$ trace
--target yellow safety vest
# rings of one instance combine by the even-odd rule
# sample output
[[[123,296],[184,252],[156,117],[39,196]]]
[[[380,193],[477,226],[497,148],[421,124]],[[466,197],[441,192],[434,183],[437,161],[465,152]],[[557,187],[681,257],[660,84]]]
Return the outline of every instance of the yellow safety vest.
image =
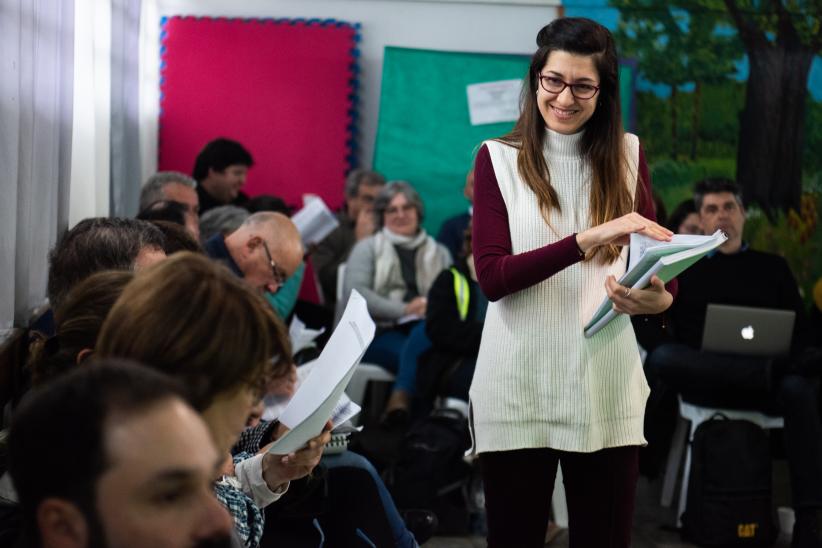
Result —
[[[460,318],[463,322],[467,319],[470,297],[470,288],[466,277],[455,268],[451,266],[450,270],[454,277],[454,291]]]

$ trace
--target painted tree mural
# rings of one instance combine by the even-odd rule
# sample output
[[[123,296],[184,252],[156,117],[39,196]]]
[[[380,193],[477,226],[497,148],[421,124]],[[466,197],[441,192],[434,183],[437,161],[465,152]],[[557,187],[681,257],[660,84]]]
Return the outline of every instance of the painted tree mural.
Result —
[[[706,83],[717,83],[726,79],[735,72],[734,61],[740,58],[743,52],[735,33],[723,32],[722,25],[724,21],[713,13],[702,10],[689,10],[693,2],[674,2],[659,0],[615,0],[611,3],[620,10],[621,18],[615,33],[622,56],[636,58],[639,62],[640,70],[648,81],[666,86],[670,88],[669,105],[671,132],[671,159],[677,159],[681,153],[677,107],[679,92],[685,84],[693,86],[688,156],[692,161],[697,158],[699,137],[702,89]]]
[[[791,1],[723,0],[723,4],[736,27],[749,59],[750,72],[747,84],[745,106],[740,115],[740,136],[737,159],[737,178],[748,199],[760,204],[771,216],[776,210],[799,209],[802,186],[802,153],[804,146],[808,78],[813,58],[822,49],[822,32],[819,27],[822,16],[822,1],[812,0],[807,2]],[[712,7],[713,1],[704,1],[705,7]]]
[[[620,10],[617,36],[624,53],[638,58],[641,71],[649,81],[671,87],[671,108],[673,139],[671,157],[678,158],[679,148],[676,133],[676,95],[684,83],[694,86],[692,116],[699,117],[702,85],[726,79],[735,72],[735,63],[744,49],[749,67],[744,106],[739,114],[739,134],[737,150],[736,176],[748,201],[757,204],[772,218],[778,211],[799,210],[802,187],[802,167],[805,133],[808,78],[813,58],[822,51],[822,0],[773,0],[612,0],[610,4]],[[698,153],[698,133],[700,122],[698,118],[691,121],[690,158],[695,159]]]

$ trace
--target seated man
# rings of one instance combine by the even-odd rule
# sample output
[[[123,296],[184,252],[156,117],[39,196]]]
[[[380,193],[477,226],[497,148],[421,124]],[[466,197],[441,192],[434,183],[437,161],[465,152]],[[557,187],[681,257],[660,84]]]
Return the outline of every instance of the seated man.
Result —
[[[230,546],[231,518],[215,497],[211,488],[223,462],[201,417],[181,398],[181,389],[166,377],[140,365],[107,362],[75,370],[32,394],[20,407],[10,428],[10,470],[20,498],[24,529],[19,547],[90,547],[109,546],[142,548],[147,546],[216,548]]]
[[[333,312],[336,303],[337,279],[339,265],[347,260],[351,250],[356,243],[374,234],[376,227],[373,211],[373,206],[377,195],[385,185],[385,178],[377,172],[360,169],[355,169],[348,174],[345,184],[345,205],[337,215],[339,226],[318,244],[311,257],[321,285],[325,304]]]
[[[53,310],[57,309],[73,287],[92,274],[104,270],[139,270],[165,258],[165,237],[159,229],[148,222],[134,219],[97,217],[82,220],[69,230],[63,233],[49,255],[49,265],[47,291],[50,309],[40,316],[30,327],[34,338],[50,338],[55,332]],[[16,394],[14,400],[15,405],[20,394]]]
[[[296,302],[304,271],[303,259],[303,248],[300,235],[292,221],[283,214],[270,212],[260,212],[251,215],[234,231],[227,236],[217,234],[205,243],[205,249],[208,256],[225,264],[230,270],[262,293],[281,318],[287,318]]]
[[[52,308],[58,307],[62,300],[75,285],[93,273],[103,270],[140,270],[165,258],[164,247],[164,237],[161,231],[150,223],[138,220],[122,218],[99,218],[84,219],[64,234],[49,254],[48,297]]]
[[[661,345],[652,352],[646,364],[648,378],[652,391],[646,414],[646,431],[650,449],[666,447],[665,438],[673,425],[659,424],[661,417],[667,388],[680,393],[691,403],[723,407],[756,409],[784,416],[786,453],[790,469],[793,504],[797,518],[794,534],[794,546],[822,547],[822,435],[815,382],[806,376],[809,366],[805,349],[808,342],[807,321],[797,285],[785,260],[778,256],[750,249],[742,239],[745,211],[737,184],[723,179],[707,179],[696,184],[695,202],[703,232],[708,235],[721,228],[729,238],[714,254],[703,259],[679,276],[679,293],[669,312],[675,343]],[[709,303],[792,310],[796,313],[791,359],[777,360],[711,353],[700,350],[706,310]]]
[[[179,203],[183,210],[184,224],[194,238],[199,240],[199,200],[196,181],[190,177],[182,173],[170,171],[156,173],[147,179],[141,190],[139,210],[143,212],[169,202]]]
[[[429,291],[426,315],[426,332],[433,346],[421,354],[418,361],[417,382],[418,400],[423,410],[428,411],[437,397],[444,397],[445,406],[459,409],[467,419],[468,413],[469,390],[477,359],[488,302],[477,282],[472,249],[471,221],[464,230],[463,243],[452,268],[440,272]]]
[[[248,200],[248,196],[241,190],[245,183],[249,168],[255,165],[252,156],[240,143],[229,139],[219,138],[206,144],[196,157],[192,175],[197,182],[197,192],[199,200],[199,208],[200,214],[220,205],[230,205],[243,206]]]

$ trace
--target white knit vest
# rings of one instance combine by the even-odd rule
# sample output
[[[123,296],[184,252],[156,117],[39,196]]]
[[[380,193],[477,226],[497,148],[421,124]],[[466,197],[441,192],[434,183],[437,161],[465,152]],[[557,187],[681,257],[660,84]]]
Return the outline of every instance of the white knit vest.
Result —
[[[635,336],[629,317],[622,314],[589,340],[584,337],[583,328],[606,294],[604,286],[607,275],[621,276],[626,270],[627,248],[618,261],[606,266],[597,261],[578,262],[541,282],[489,304],[470,395],[475,452],[501,451],[528,448],[551,448],[564,451],[591,452],[610,447],[646,444],[643,434],[643,416],[649,389],[643,373]],[[547,130],[545,152],[553,187],[558,195],[562,213],[551,212],[548,225],[540,214],[536,197],[517,173],[517,149],[495,141],[486,141],[501,193],[507,208],[513,255],[533,250],[589,228],[590,169],[577,152],[581,134],[564,135]],[[636,135],[624,135],[628,172],[626,184],[632,197],[636,187],[639,144]]]

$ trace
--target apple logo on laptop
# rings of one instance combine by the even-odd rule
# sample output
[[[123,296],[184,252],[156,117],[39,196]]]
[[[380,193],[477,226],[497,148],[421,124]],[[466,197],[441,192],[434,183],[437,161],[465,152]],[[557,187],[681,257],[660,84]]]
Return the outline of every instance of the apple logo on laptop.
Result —
[[[744,340],[752,340],[754,337],[754,330],[753,326],[749,325],[750,326],[743,327],[741,330],[741,335]]]

